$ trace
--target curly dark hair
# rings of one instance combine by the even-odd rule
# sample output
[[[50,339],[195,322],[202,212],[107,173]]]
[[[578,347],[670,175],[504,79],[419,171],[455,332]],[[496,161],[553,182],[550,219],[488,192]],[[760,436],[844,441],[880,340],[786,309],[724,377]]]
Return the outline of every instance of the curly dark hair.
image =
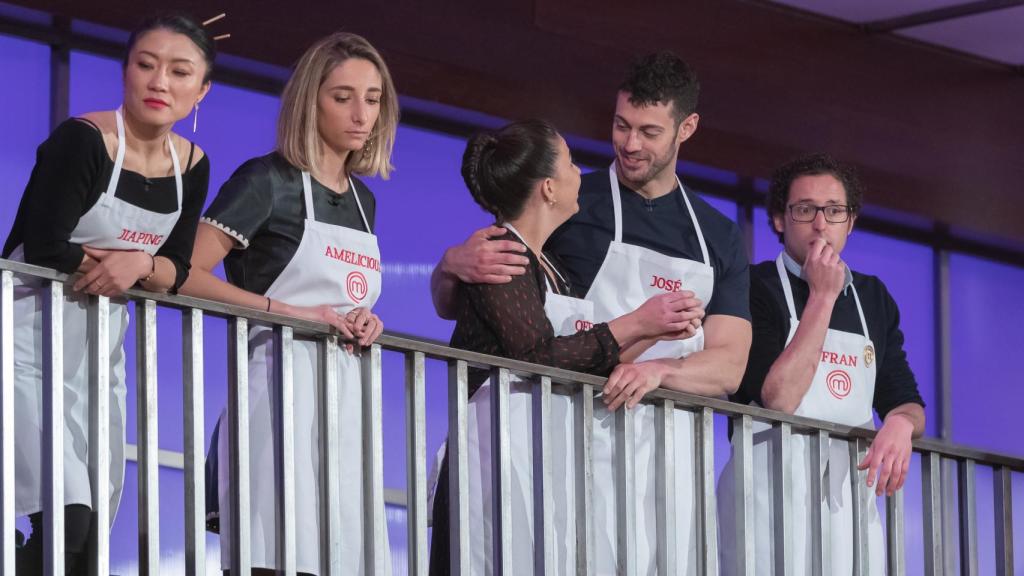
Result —
[[[854,216],[859,215],[862,205],[864,189],[860,179],[853,167],[840,162],[825,153],[811,153],[794,158],[775,170],[770,181],[767,202],[769,225],[774,229],[773,218],[777,215],[784,215],[787,207],[789,193],[792,183],[801,176],[831,175],[838,180],[846,192],[846,202]],[[783,242],[783,233],[777,233],[779,240]]]
[[[618,90],[629,94],[629,102],[635,106],[645,106],[662,103],[672,103],[672,115],[678,125],[683,119],[696,111],[700,88],[696,73],[688,64],[671,52],[664,51],[644,56],[636,60]]]

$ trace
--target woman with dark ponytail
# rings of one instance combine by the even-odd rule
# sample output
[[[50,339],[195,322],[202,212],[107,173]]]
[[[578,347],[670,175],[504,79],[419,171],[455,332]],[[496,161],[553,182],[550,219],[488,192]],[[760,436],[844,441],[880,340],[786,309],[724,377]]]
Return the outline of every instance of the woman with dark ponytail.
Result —
[[[469,140],[463,157],[462,174],[474,200],[508,232],[492,240],[524,244],[529,262],[526,273],[505,284],[464,284],[459,287],[460,305],[451,343],[452,347],[604,376],[620,362],[630,361],[658,339],[684,337],[695,330],[701,315],[688,293],[669,293],[651,298],[637,310],[606,323],[593,324],[593,304],[576,296],[557,262],[541,250],[549,236],[579,208],[577,202],[581,175],[563,138],[545,121],[531,120],[512,123],[495,132],[476,134]],[[486,372],[481,370],[470,373],[469,449],[470,545],[471,564],[468,574],[493,574],[489,434],[490,396]],[[571,403],[568,396],[554,395],[551,404],[552,471],[555,532],[555,574],[575,573],[575,539]],[[515,574],[533,574],[531,438],[515,437],[512,449],[512,556]],[[449,547],[447,461],[444,457],[433,504],[432,576],[449,573]],[[514,377],[509,411],[512,431],[530,430],[532,380]]]
[[[91,530],[109,530],[109,526],[92,526],[93,492],[110,501],[111,523],[121,497],[125,465],[125,358],[123,343],[128,321],[126,305],[116,298],[133,285],[157,292],[175,292],[186,280],[198,219],[207,193],[210,165],[202,150],[171,130],[175,123],[198,111],[199,104],[208,93],[215,55],[214,41],[203,27],[181,14],[149,17],[129,37],[123,63],[123,99],[118,109],[92,112],[62,122],[37,150],[37,159],[1,256],[70,274],[81,274],[66,289],[63,306],[64,464],[64,565],[66,574],[88,574],[86,545]],[[15,433],[16,514],[29,516],[34,531],[17,555],[17,575],[43,574],[44,481],[43,450],[43,306],[48,290],[42,283],[26,278],[15,278]],[[89,374],[87,308],[90,295],[109,297],[109,335],[110,446],[89,446]],[[90,450],[110,450],[110,490],[91,487],[88,467]]]

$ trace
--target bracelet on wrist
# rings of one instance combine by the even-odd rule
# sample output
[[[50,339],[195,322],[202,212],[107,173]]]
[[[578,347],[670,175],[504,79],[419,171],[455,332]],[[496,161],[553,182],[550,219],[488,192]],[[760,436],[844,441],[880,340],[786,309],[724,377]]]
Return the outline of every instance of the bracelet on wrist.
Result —
[[[151,269],[148,275],[141,279],[142,283],[148,282],[152,279],[156,272],[155,265],[156,267],[155,260],[155,255],[150,254],[151,260]]]

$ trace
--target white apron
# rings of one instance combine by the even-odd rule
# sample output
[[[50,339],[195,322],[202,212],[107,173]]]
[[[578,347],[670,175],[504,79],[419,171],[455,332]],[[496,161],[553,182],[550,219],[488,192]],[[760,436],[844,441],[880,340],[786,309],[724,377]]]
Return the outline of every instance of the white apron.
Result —
[[[532,391],[540,381],[511,376],[509,414],[512,438],[511,447],[512,488],[512,542],[513,574],[534,575],[533,516],[533,500]],[[468,574],[493,575],[493,535],[490,383],[486,380],[469,401],[468,423],[468,451],[471,565]],[[575,573],[575,517],[573,408],[571,396],[552,394],[550,419],[551,461],[555,575]],[[555,336],[567,336],[589,328],[593,321],[593,304],[588,301],[554,293],[549,284],[544,307],[546,316],[553,326]],[[550,269],[561,278],[560,272],[545,259]],[[514,228],[507,223],[502,226],[520,236]]]
[[[15,275],[14,310],[16,320],[14,328],[16,512],[19,516],[42,510],[43,413],[42,372],[43,303],[48,296],[45,282]],[[89,428],[89,371],[87,313],[88,296],[71,290],[71,284],[66,284],[63,309],[64,399],[64,483],[65,505],[79,504],[92,507],[91,487],[88,472]],[[126,202],[115,196],[125,154],[125,128],[119,109],[115,113],[118,137],[113,170],[106,190],[89,210],[81,216],[68,241],[100,249],[140,250],[154,256],[177,222],[181,209],[183,190],[179,161],[169,133],[167,137],[176,182],[177,211],[167,214],[153,212]],[[125,358],[123,344],[128,318],[125,301],[114,299],[109,305],[110,403],[110,519],[113,523],[123,486],[125,459]],[[23,246],[18,246],[11,256],[11,260],[24,262]]]
[[[677,182],[693,223],[701,247],[703,262],[667,256],[650,249],[622,242],[622,212],[619,183],[613,163],[609,170],[615,222],[615,236],[587,295],[595,307],[595,322],[605,322],[637,309],[650,297],[669,291],[690,290],[706,305],[712,299],[714,274],[701,228],[681,182]],[[614,573],[617,557],[616,514],[617,479],[615,474],[614,413],[609,413],[601,399],[595,401],[593,446],[595,482],[593,487],[597,570],[599,574]],[[634,410],[635,435],[634,439],[636,502],[636,558],[639,574],[656,574],[656,523],[654,439],[655,406],[640,404]],[[692,412],[676,410],[674,423],[676,456],[675,489],[678,516],[676,546],[679,566],[687,566],[688,573],[696,570],[696,557],[694,473],[694,420]],[[636,361],[660,358],[682,358],[704,348],[703,327],[687,340],[659,342],[639,357]]]
[[[849,426],[874,427],[872,412],[876,371],[873,347],[856,288],[850,283],[864,335],[828,329],[822,355],[811,384],[796,411],[796,415],[825,420]],[[832,574],[846,576],[853,574],[853,519],[852,515],[849,447],[845,440],[831,439],[828,465],[831,496],[829,500]],[[811,478],[810,447],[806,434],[791,435],[792,462],[791,511],[796,536],[793,541],[794,575],[811,574],[811,519],[825,503],[810,503],[810,482],[822,482],[823,477]],[[774,548],[772,539],[773,479],[769,471],[766,481],[754,481],[755,569],[757,574],[770,575],[773,571]],[[722,574],[734,574],[736,552],[734,498],[734,463],[731,458],[720,477],[718,502],[720,507]],[[754,441],[753,461],[755,473],[771,470],[778,437],[767,423],[753,423]],[[877,505],[866,507],[869,524],[869,562],[865,573],[875,575],[885,574],[885,556],[881,524]],[[790,316],[789,345],[799,325],[789,277],[780,253],[776,262]],[[870,347],[872,361],[865,360]]]
[[[305,213],[304,232],[294,256],[264,295],[297,306],[331,305],[342,316],[356,307],[371,308],[379,296],[381,287],[380,255],[376,237],[371,232],[351,178],[349,184],[367,232],[316,221],[310,174],[302,172]],[[268,326],[256,325],[250,329],[249,373],[251,529],[251,559],[253,568],[276,568],[277,543],[275,448],[272,423],[277,419],[279,392],[271,388],[275,373],[273,332]],[[319,499],[319,427],[316,400],[318,356],[316,339],[294,338],[293,345],[295,493],[297,571],[312,574],[320,574],[319,539],[320,510]],[[343,350],[337,355],[340,437],[337,445],[343,467],[338,476],[340,485],[342,574],[350,575],[363,574],[365,565],[363,524],[364,508],[362,493],[362,381],[359,357]],[[230,568],[230,547],[229,436],[225,421],[218,448],[222,568]]]

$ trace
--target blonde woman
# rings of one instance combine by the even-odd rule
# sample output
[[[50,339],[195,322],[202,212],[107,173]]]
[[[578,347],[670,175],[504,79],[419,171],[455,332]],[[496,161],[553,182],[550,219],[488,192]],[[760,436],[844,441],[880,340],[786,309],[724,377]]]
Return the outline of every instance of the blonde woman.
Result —
[[[373,233],[375,201],[371,191],[355,175],[388,177],[398,118],[397,96],[385,63],[368,41],[354,34],[336,33],[317,42],[301,58],[283,93],[275,152],[245,162],[224,185],[201,221],[192,260],[192,274],[182,293],[328,323],[352,343],[367,346],[381,334],[382,322],[371,310],[381,290],[381,272],[377,240]],[[251,427],[250,460],[252,559],[254,574],[277,569],[276,453],[271,423],[275,421],[278,397],[273,385],[275,340],[269,327],[255,326],[250,330],[249,407]],[[297,570],[304,574],[319,574],[318,429],[316,405],[317,342],[296,337],[293,349]],[[362,470],[361,425],[361,390],[359,358],[343,350],[338,359],[341,435],[339,448],[344,470]],[[343,574],[360,574],[363,569],[363,511],[361,473],[340,475]],[[227,459],[227,433],[219,439],[222,566],[230,568]],[[222,260],[228,281],[221,281],[211,272]]]

